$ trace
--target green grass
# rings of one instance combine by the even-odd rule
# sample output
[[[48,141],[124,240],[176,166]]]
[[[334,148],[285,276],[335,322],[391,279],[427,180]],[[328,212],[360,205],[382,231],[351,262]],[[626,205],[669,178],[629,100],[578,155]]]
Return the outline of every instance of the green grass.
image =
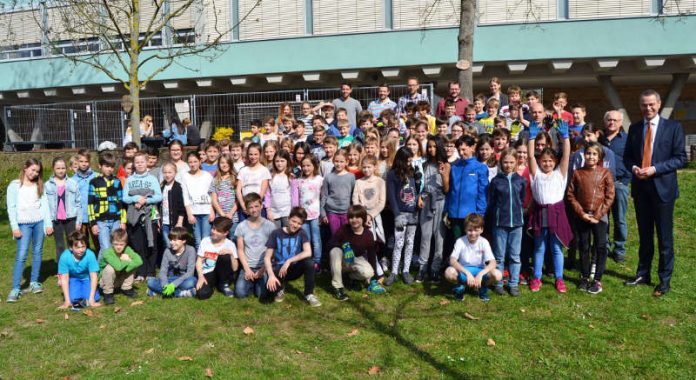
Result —
[[[578,272],[565,272],[571,286],[567,295],[557,295],[548,279],[537,295],[525,289],[520,299],[493,297],[489,304],[483,304],[471,294],[461,303],[449,297],[449,286],[433,287],[429,285],[393,286],[384,297],[367,296],[364,292],[348,292],[352,300],[339,304],[327,292],[329,280],[322,277],[317,293],[324,305],[312,310],[301,299],[301,280],[282,304],[260,304],[256,299],[226,299],[217,294],[209,301],[146,299],[141,288],[143,305],[130,307],[130,302],[117,295],[118,314],[112,306],[95,309],[93,316],[60,311],[55,308],[62,302],[52,277],[45,282],[47,291],[40,295],[25,295],[18,304],[0,303],[0,378],[165,378],[204,378],[209,367],[217,378],[364,378],[372,366],[379,366],[381,378],[524,378],[541,377],[566,378],[693,378],[696,370],[696,286],[691,276],[696,264],[696,176],[692,171],[680,173],[682,193],[675,214],[675,241],[677,258],[671,293],[662,299],[652,298],[650,287],[624,288],[621,282],[635,273],[637,240],[633,210],[629,210],[629,253],[626,267],[609,261],[604,292],[596,296],[576,292],[572,284],[577,280]],[[9,290],[15,246],[6,223],[0,227],[0,288],[4,299]],[[44,274],[52,274],[55,270],[52,239],[45,248]],[[248,325],[256,331],[246,336],[243,331]],[[465,319],[465,311],[481,320]],[[496,346],[487,346],[487,339],[494,339]],[[355,328],[358,335],[347,336]],[[194,360],[178,360],[186,355]]]

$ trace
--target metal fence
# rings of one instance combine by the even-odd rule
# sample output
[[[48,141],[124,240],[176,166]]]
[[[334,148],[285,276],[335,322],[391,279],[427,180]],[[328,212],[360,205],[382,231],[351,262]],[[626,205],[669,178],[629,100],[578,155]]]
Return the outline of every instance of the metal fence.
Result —
[[[5,150],[23,146],[36,149],[56,147],[77,148],[95,148],[103,141],[111,141],[121,147],[127,124],[127,114],[122,111],[120,99],[83,102],[12,106],[5,107],[3,118],[6,133]],[[315,105],[322,101],[330,101],[340,96],[339,88],[322,89],[296,89],[275,91],[140,98],[140,116],[151,115],[154,121],[155,135],[159,135],[171,125],[171,121],[175,116],[182,120],[189,117],[201,130],[201,137],[211,137],[217,127],[233,127],[238,138],[240,132],[248,130],[250,121],[268,116],[278,116],[279,104],[290,103],[295,116],[301,115],[300,105],[305,101]],[[351,96],[359,101],[366,110],[370,101],[377,98],[377,86],[361,87],[355,86]],[[395,101],[407,93],[406,85],[392,85],[390,89],[390,98]],[[422,84],[421,88],[433,102],[433,84]]]

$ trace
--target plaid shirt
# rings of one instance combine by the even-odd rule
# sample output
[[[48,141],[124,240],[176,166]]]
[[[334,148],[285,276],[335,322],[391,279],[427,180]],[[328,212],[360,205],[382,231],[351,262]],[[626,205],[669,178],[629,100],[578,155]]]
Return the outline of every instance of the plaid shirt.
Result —
[[[90,224],[94,224],[98,221],[122,220],[125,215],[123,206],[122,187],[120,180],[114,176],[107,178],[101,175],[92,179],[89,184],[88,201],[88,216]]]

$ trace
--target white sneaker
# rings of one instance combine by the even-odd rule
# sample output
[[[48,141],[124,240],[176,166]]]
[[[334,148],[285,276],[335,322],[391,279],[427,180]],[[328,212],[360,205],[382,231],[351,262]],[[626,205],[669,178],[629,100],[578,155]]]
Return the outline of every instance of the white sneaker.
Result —
[[[321,306],[321,302],[318,299],[314,294],[310,294],[306,296],[305,297],[306,301],[308,302],[311,307],[317,307]]]
[[[285,295],[283,288],[276,293],[274,300],[276,303],[280,303],[284,301]]]

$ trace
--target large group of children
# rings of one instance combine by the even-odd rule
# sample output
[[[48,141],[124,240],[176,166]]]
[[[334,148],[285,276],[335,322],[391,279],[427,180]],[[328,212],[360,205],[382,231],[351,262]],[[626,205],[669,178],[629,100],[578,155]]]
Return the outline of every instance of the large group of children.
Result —
[[[527,284],[532,292],[540,291],[543,267],[554,280],[557,292],[565,293],[563,249],[575,238],[581,259],[580,290],[599,294],[607,255],[607,215],[614,199],[613,159],[597,141],[602,129],[584,123],[584,106],[573,106],[578,115],[568,117],[566,94],[556,94],[552,110],[545,110],[536,92],[530,90],[523,105],[519,87],[511,86],[505,108],[498,99],[478,95],[459,118],[455,101],[445,101],[444,116],[433,117],[428,100],[394,103],[382,97],[356,116],[327,102],[315,107],[303,103],[301,116],[295,118],[290,104],[282,104],[278,116],[250,122],[251,135],[239,141],[210,141],[193,150],[175,139],[168,147],[167,160],[160,160],[159,150],[126,144],[121,160],[111,150],[98,153],[98,172],[91,168],[92,154],[84,148],[68,160],[54,158],[50,179],[42,181],[42,163],[30,158],[7,190],[7,207],[17,251],[9,302],[19,301],[21,278],[30,245],[33,251],[30,284],[25,293],[43,291],[39,278],[44,235],[55,235],[59,284],[63,291],[65,308],[113,304],[115,292],[135,298],[134,284],[142,283],[149,296],[210,298],[215,290],[228,297],[255,296],[282,302],[286,283],[303,276],[305,300],[314,307],[321,304],[314,292],[315,275],[329,273],[334,297],[345,301],[344,274],[351,288],[365,286],[370,293],[382,294],[400,278],[404,284],[445,279],[455,284],[454,296],[461,300],[469,287],[487,302],[489,289],[500,295],[520,296],[520,285]]]

